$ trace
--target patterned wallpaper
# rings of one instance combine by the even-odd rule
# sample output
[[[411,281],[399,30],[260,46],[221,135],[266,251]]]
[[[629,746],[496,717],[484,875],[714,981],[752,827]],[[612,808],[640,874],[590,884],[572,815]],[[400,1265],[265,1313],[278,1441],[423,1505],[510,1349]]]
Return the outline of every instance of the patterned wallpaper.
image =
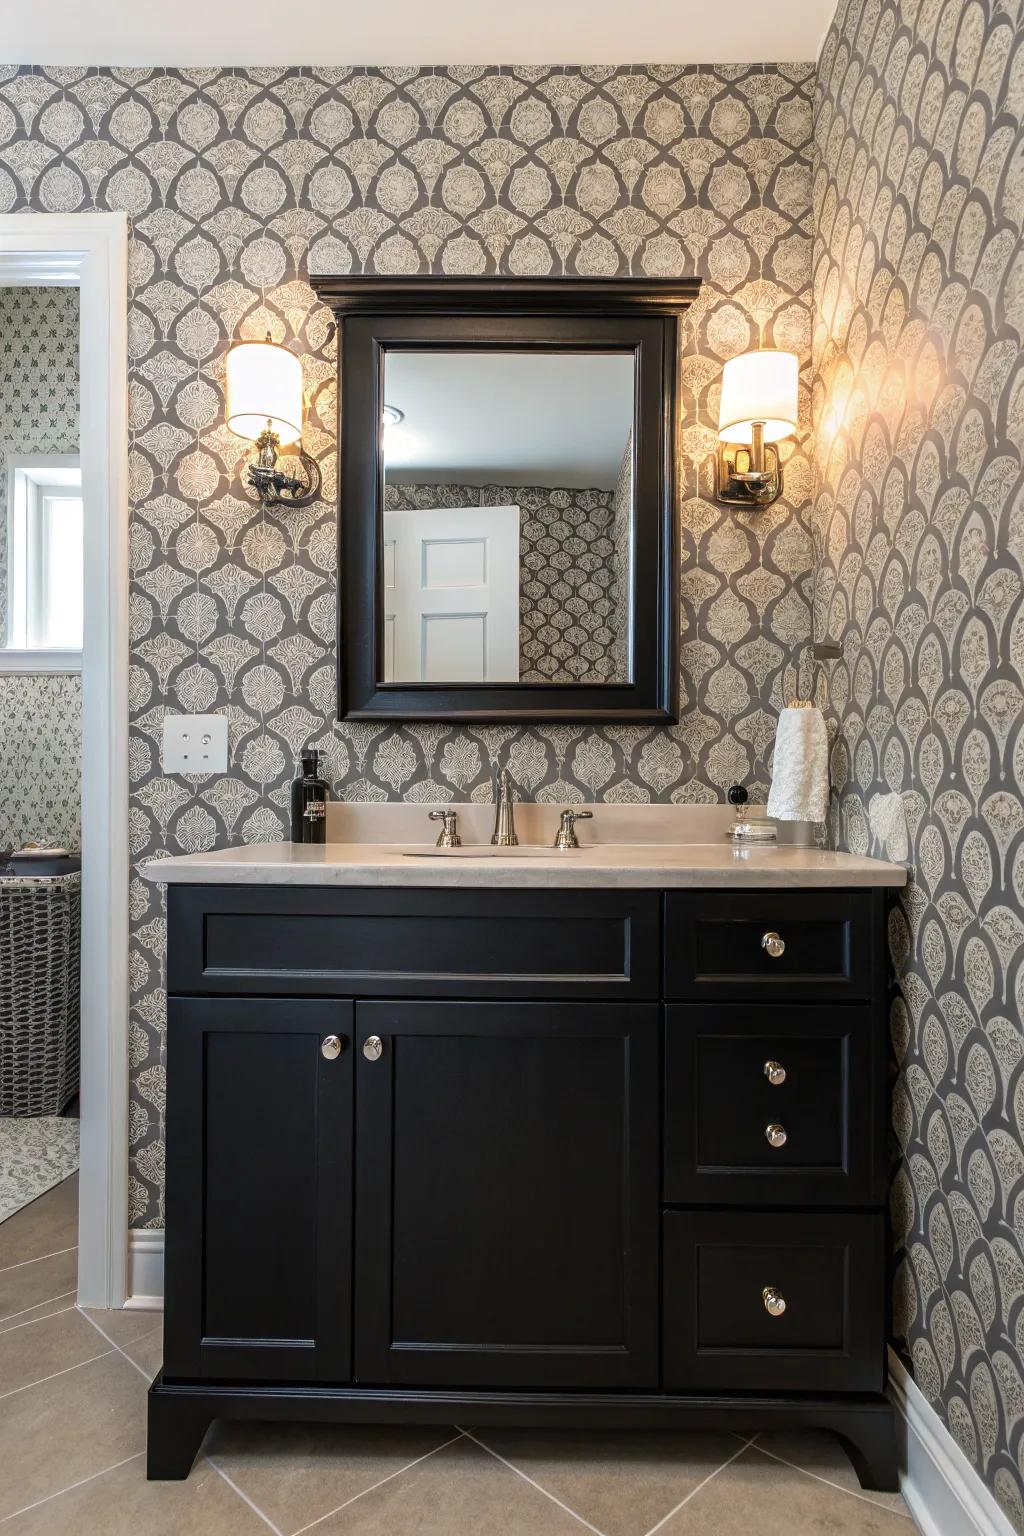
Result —
[[[22,847],[30,840],[77,850],[81,847],[81,688],[78,674],[22,675],[0,673],[0,850]]]
[[[624,655],[619,626],[619,582],[616,516],[629,530],[628,517],[615,507],[611,490],[548,487],[450,485],[419,485],[389,482],[385,489],[385,505],[388,509],[519,505],[520,509],[520,680],[532,682],[565,683],[625,680],[625,669],[616,670]]]
[[[1024,259],[1021,246],[1024,37],[1016,0],[843,0],[821,56],[816,104],[814,412],[818,469],[816,635],[840,640],[844,659],[831,665],[828,685],[837,829],[841,845],[908,861],[913,877],[890,919],[890,943],[898,980],[891,1016],[896,1059],[893,1124],[899,1159],[891,1203],[897,1243],[895,1322],[918,1383],[1019,1530],[1024,1529],[1024,1028],[1024,805],[1022,518]]]
[[[78,290],[50,287],[0,288],[0,645],[6,630],[6,509],[8,453],[75,453],[79,447]],[[80,678],[76,675],[21,675],[0,673],[0,849],[22,846],[28,840],[51,842],[76,849],[80,846]]]
[[[131,219],[130,393],[132,518],[130,820],[133,856],[284,836],[287,790],[301,746],[319,744],[338,793],[354,798],[489,799],[494,761],[507,758],[522,795],[532,799],[714,800],[737,777],[764,791],[776,706],[793,689],[791,656],[810,634],[810,466],[800,441],[788,461],[786,498],[765,515],[740,519],[708,498],[721,361],[762,339],[809,356],[812,65],[779,66],[383,69],[0,69],[0,210],[126,209]],[[690,318],[683,366],[682,721],[673,730],[355,725],[334,729],[335,359],[328,314],[304,281],[310,270],[703,275],[706,289]],[[231,337],[269,330],[303,356],[308,408],[307,443],[324,465],[325,501],[267,518],[245,496],[237,473],[243,444],[223,425],[222,360]],[[161,1225],[163,1160],[164,917],[157,889],[132,879],[130,1221]],[[233,761],[229,775],[196,781],[161,775],[158,756],[164,708],[227,712]]]

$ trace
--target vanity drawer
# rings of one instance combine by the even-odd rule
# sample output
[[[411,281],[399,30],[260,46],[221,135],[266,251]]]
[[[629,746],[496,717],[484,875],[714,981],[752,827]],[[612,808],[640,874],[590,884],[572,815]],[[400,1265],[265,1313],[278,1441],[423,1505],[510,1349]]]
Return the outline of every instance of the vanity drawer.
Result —
[[[721,1213],[669,1212],[664,1217],[664,1385],[666,1390],[879,1391],[883,1389],[886,1305],[885,1215],[736,1212]]]
[[[168,991],[179,994],[344,995],[403,997],[590,998],[636,1000],[658,997],[658,893],[561,890],[390,890],[171,885],[168,891]]]
[[[880,1129],[884,1115],[884,1045],[880,1013],[867,1006],[770,1005],[670,1005],[665,1012],[665,1073],[664,1199],[668,1203],[752,1204],[757,1203],[836,1205],[885,1202],[885,1175]]]
[[[872,914],[877,892],[795,892],[768,890],[736,892],[677,891],[666,894],[665,949],[665,994],[673,998],[740,1000],[808,999],[869,1000],[875,971]]]

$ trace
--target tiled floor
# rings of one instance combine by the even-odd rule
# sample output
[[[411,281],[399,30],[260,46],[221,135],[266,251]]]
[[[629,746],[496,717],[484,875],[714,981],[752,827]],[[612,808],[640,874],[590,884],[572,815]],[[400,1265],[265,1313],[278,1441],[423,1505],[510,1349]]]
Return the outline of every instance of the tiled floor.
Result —
[[[161,1327],[157,1314],[133,1312],[82,1313],[74,1304],[76,1189],[72,1178],[0,1225],[0,1528],[14,1536],[162,1536],[294,1536],[314,1529],[321,1536],[575,1536],[584,1530],[603,1536],[795,1536],[913,1536],[914,1527],[899,1497],[861,1493],[843,1452],[825,1435],[764,1435],[749,1443],[726,1434],[578,1434],[504,1430],[215,1425],[186,1483],[147,1483],[144,1476],[145,1388],[161,1362]]]

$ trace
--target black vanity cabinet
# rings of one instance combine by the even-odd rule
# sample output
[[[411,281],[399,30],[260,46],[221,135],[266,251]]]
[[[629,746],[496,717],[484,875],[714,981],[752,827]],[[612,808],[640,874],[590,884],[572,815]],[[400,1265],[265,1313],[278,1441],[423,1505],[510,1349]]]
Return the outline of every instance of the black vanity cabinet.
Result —
[[[169,1375],[207,1379],[345,1381],[351,1375],[351,1299],[353,1179],[353,1006],[350,1002],[304,999],[171,998],[168,1005],[168,1094],[177,1109],[168,1126],[167,1153],[172,1170],[167,1199],[165,1372]]]
[[[170,885],[165,1362],[150,1392],[149,1475],[183,1478],[212,1418],[752,1429],[816,1424],[841,1434],[866,1485],[895,1487],[893,1411],[883,1396],[887,1308],[884,1136],[887,1072],[881,891],[405,890]]]

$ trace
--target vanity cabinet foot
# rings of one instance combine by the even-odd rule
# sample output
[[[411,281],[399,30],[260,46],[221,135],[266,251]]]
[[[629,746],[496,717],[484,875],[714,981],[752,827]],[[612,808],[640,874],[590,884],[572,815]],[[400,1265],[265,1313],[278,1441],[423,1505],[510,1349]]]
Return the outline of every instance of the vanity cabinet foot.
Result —
[[[837,1412],[834,1423],[827,1426],[837,1435],[849,1457],[862,1488],[882,1492],[899,1492],[899,1460],[897,1442],[895,1409],[885,1413],[866,1414],[846,1409]]]
[[[163,1396],[151,1388],[148,1397],[147,1422],[147,1479],[152,1480],[183,1480],[187,1478],[207,1432],[215,1416],[203,1399]]]

